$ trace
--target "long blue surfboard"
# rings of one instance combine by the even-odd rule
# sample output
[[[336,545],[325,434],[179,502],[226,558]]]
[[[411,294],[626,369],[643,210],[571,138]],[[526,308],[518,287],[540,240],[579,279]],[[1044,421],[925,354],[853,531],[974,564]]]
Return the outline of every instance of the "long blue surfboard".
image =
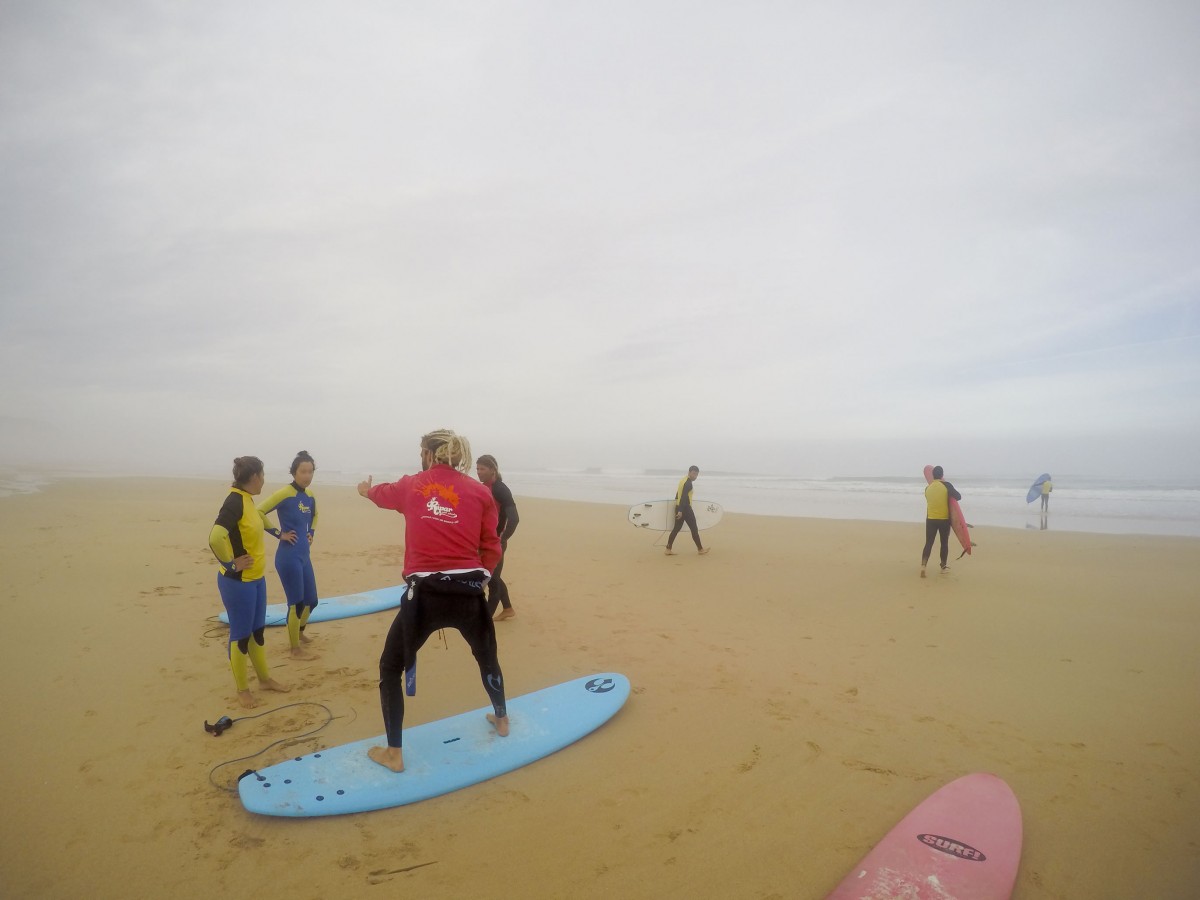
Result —
[[[1027,492],[1027,503],[1032,503],[1041,496],[1042,484],[1050,479],[1049,473],[1044,473],[1036,479]]]
[[[362,615],[400,607],[406,588],[404,584],[360,593],[321,599],[309,618],[308,623],[312,624]],[[288,607],[286,603],[268,605],[266,613],[266,626],[286,625]],[[223,623],[228,624],[228,614],[222,610],[218,619]]]
[[[357,741],[296,758],[245,775],[239,782],[239,793],[246,810],[266,815],[297,817],[340,815],[405,805],[461,789],[524,766],[576,742],[609,720],[623,705],[631,691],[628,679],[620,674],[608,673],[587,676],[507,700],[510,734],[500,738],[485,717],[491,706],[404,730],[404,771],[396,774],[369,759],[367,749],[387,743],[384,736]]]

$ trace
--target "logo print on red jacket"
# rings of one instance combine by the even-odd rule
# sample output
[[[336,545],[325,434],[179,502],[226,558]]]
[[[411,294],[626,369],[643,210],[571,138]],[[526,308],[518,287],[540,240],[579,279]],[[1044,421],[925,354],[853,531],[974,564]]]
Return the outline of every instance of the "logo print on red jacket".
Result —
[[[426,508],[433,516],[438,518],[452,520],[457,518],[456,509],[460,499],[453,487],[436,482],[432,482],[420,488],[419,491],[426,500]]]

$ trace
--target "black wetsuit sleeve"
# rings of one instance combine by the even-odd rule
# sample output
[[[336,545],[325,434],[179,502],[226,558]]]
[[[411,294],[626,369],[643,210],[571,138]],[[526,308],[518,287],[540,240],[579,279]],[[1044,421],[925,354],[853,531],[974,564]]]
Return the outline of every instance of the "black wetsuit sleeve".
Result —
[[[496,501],[499,513],[498,526],[498,535],[506,542],[516,530],[519,523],[519,517],[514,499],[511,490],[502,482],[496,481],[493,486],[493,496]]]
[[[519,516],[515,504],[510,502],[503,511],[504,526],[500,531],[500,535],[506,542],[515,532],[519,523]]]
[[[962,498],[961,494],[954,488],[952,484],[943,480],[943,484],[945,485],[947,491],[948,497],[952,498],[956,500],[961,500]]]
[[[231,492],[226,499],[218,514],[215,524],[225,529],[228,533],[235,559],[247,553],[242,540],[239,524],[244,509],[241,495]]]

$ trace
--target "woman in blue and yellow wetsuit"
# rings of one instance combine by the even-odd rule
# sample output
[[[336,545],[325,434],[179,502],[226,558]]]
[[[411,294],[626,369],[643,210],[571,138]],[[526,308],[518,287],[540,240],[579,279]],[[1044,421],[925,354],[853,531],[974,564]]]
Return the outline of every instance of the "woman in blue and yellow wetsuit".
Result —
[[[292,656],[299,659],[316,659],[315,655],[302,649],[300,643],[312,641],[304,631],[311,613],[318,603],[316,583],[309,550],[315,536],[317,510],[315,497],[308,491],[315,472],[315,463],[308,451],[299,451],[291,466],[292,483],[273,493],[258,509],[264,516],[273,511],[277,511],[281,535],[274,562],[288,603],[287,628]]]
[[[222,567],[217,577],[218,588],[230,622],[229,659],[241,705],[248,709],[257,705],[248,687],[248,664],[253,666],[260,685],[267,690],[286,692],[290,689],[271,678],[266,662],[264,643],[266,604],[265,556],[263,538],[266,522],[254,505],[253,497],[261,492],[265,480],[262,462],[257,457],[247,456],[234,459],[232,488],[221,507],[209,536],[209,545]]]

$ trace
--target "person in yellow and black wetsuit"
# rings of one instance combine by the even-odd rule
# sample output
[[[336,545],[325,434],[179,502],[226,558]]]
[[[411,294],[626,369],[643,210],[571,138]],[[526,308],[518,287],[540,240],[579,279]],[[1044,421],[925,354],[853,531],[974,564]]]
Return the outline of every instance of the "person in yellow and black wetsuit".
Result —
[[[698,531],[698,527],[691,501],[693,483],[699,474],[698,466],[691,466],[686,476],[680,481],[675,498],[675,521],[674,526],[669,536],[665,551],[666,555],[674,555],[673,546],[674,541],[685,523],[689,526],[691,535],[699,554],[706,554],[709,550],[703,547]]]
[[[943,573],[948,571],[948,542],[951,525],[949,507],[949,499],[962,500],[961,494],[950,483],[943,480],[944,471],[941,466],[935,466],[931,472],[933,480],[926,486],[925,495],[927,503],[926,538],[921,560],[920,577],[926,578],[926,566],[931,553],[935,537],[940,536],[940,568]]]
[[[273,511],[277,511],[280,528],[279,542],[274,563],[288,603],[287,625],[291,654],[294,658],[306,660],[317,659],[315,655],[301,648],[301,642],[309,643],[312,638],[304,633],[309,617],[318,604],[317,588],[309,549],[315,537],[317,514],[316,500],[309,490],[315,471],[315,461],[307,451],[299,451],[291,466],[292,482],[276,492],[257,508],[264,516]]]
[[[241,705],[248,709],[257,705],[248,687],[248,664],[252,664],[261,686],[268,690],[286,692],[290,689],[271,678],[266,662],[264,643],[266,606],[265,555],[262,539],[267,522],[254,506],[253,497],[261,492],[265,481],[262,461],[256,457],[248,456],[234,459],[233,484],[210,532],[209,545],[221,566],[217,579],[218,588],[230,622],[229,659]]]

